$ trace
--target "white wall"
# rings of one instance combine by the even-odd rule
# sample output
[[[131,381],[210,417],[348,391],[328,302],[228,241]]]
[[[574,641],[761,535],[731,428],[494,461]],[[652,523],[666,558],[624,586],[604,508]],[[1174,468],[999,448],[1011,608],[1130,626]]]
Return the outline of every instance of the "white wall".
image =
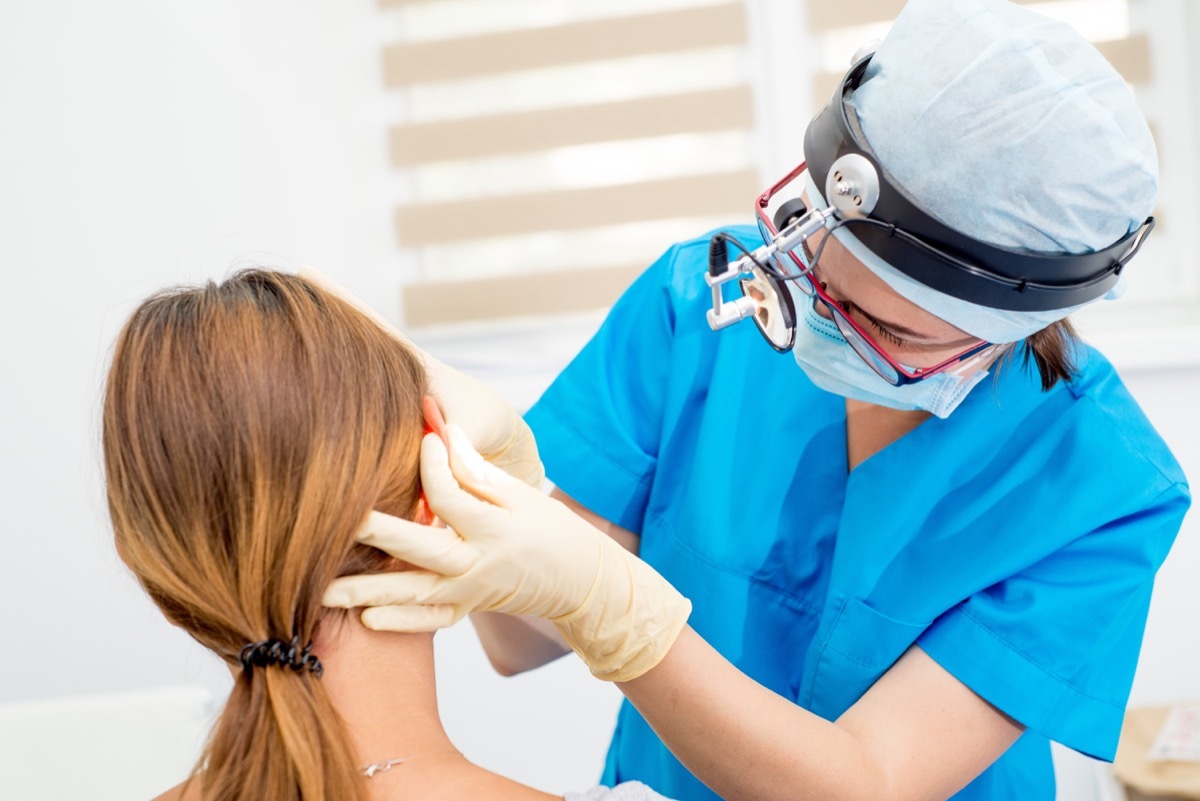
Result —
[[[1200,701],[1200,585],[1200,513],[1197,502],[1186,516],[1183,527],[1157,580],[1140,663],[1131,696],[1132,705],[1156,705],[1184,699]],[[1193,494],[1200,494],[1200,366],[1183,369],[1147,371],[1127,370],[1125,376],[1126,382],[1180,462],[1191,482]]]
[[[375,55],[360,45],[363,14],[336,14],[329,3],[203,3],[56,0],[0,3],[0,260],[5,278],[0,297],[3,354],[2,435],[5,540],[11,549],[3,560],[4,696],[18,697],[125,687],[177,679],[178,658],[199,675],[209,672],[180,637],[147,648],[147,635],[161,624],[117,566],[105,524],[98,449],[99,390],[111,341],[135,302],[164,285],[221,276],[237,263],[321,263],[377,297],[393,296],[382,276],[390,246],[386,209],[374,202],[383,148],[364,117],[370,103],[357,95],[375,84]],[[311,6],[310,13],[286,13],[297,5]]]
[[[112,549],[100,484],[97,409],[106,354],[117,328],[137,300],[164,284],[221,276],[238,263],[319,264],[394,318],[398,281],[383,174],[385,165],[373,0],[333,3],[310,0],[212,0],[204,4],[141,0],[8,0],[0,4],[0,340],[0,534],[0,702],[193,682],[224,692],[230,679],[218,663],[163,621],[119,564]],[[439,634],[440,683],[447,726],[463,751],[483,764],[553,791],[588,786],[596,777],[617,700],[612,688],[592,681],[571,659],[515,680],[499,680],[487,667],[468,627]],[[1200,562],[1197,515],[1192,514],[1161,577],[1133,699],[1141,703],[1200,697],[1200,638],[1194,618]],[[449,358],[496,379],[514,402],[527,403],[595,322],[555,321],[555,336],[532,336],[520,326],[489,336],[489,353],[452,337],[426,336]],[[1190,475],[1200,477],[1200,426],[1194,415],[1200,367],[1128,374],[1129,381]]]
[[[109,346],[135,302],[166,284],[222,277],[236,264],[318,264],[394,318],[398,289],[388,192],[375,3],[371,0],[332,3],[313,0],[213,0],[201,4],[159,0],[7,0],[0,4],[0,378],[0,533],[0,702],[198,681],[224,695],[230,676],[216,660],[165,622],[115,558],[103,500],[98,442],[99,392]],[[578,664],[567,660],[516,681],[503,681],[488,669],[468,626],[439,635],[439,664],[447,727],[463,751],[481,763],[551,790],[588,788],[597,777],[616,701],[613,689],[591,680]]]

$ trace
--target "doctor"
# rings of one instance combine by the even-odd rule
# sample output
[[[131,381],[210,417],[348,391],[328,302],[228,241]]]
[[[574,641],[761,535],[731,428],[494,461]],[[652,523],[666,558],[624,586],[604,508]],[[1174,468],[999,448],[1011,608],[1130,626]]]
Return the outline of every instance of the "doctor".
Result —
[[[1119,290],[1126,265],[1151,227],[1158,168],[1150,133],[1121,77],[1068,27],[1001,0],[910,0],[878,51],[856,65],[804,135],[805,164],[776,183],[755,204],[758,227],[738,227],[671,247],[619,300],[601,329],[528,414],[560,504],[479,459],[476,449],[535,480],[540,470],[523,427],[440,387],[450,421],[449,450],[433,435],[423,445],[424,492],[451,532],[372,515],[360,536],[419,568],[402,573],[339,579],[325,597],[332,606],[369,606],[362,619],[374,628],[417,629],[448,625],[470,612],[494,662],[506,673],[529,669],[571,648],[627,695],[609,753],[605,783],[636,779],[679,799],[1053,799],[1050,739],[1102,760],[1113,758],[1154,581],[1190,501],[1184,475],[1105,358],[1076,339],[1066,316]],[[742,315],[756,321],[714,332]]]

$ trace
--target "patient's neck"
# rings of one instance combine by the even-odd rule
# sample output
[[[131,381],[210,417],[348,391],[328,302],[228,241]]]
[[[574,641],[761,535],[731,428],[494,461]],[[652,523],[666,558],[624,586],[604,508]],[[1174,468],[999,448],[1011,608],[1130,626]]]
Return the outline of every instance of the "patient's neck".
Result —
[[[414,756],[413,767],[420,761],[437,760],[456,753],[442,726],[437,708],[432,639],[432,634],[398,634],[372,631],[362,625],[355,611],[351,611],[342,622],[332,618],[324,622],[313,650],[322,660],[325,672],[320,680],[335,707],[342,716],[363,765]]]

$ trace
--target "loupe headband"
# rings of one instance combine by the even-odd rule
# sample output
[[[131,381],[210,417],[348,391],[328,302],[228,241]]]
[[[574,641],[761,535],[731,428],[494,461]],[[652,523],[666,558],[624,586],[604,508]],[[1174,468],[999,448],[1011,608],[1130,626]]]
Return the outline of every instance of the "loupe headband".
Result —
[[[982,242],[946,226],[907,196],[865,143],[858,139],[847,115],[846,99],[861,84],[870,60],[869,54],[847,72],[827,106],[810,122],[804,137],[804,153],[815,183],[820,188],[838,159],[852,153],[868,160],[878,176],[873,208],[865,215],[839,215],[841,222],[874,254],[904,274],[947,295],[992,308],[1016,311],[1045,311],[1068,308],[1100,298],[1115,285],[1126,263],[1135,255],[1154,226],[1154,217],[1149,217],[1137,229],[1103,250],[1079,255],[1044,253],[1014,249]]]

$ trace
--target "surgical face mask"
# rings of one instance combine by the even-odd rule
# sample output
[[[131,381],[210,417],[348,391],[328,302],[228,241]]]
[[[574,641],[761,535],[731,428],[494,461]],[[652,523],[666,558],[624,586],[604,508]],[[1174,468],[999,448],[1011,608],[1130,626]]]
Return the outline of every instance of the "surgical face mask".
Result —
[[[973,387],[987,375],[987,370],[978,370],[967,376],[939,373],[912,384],[893,386],[886,382],[868,366],[843,337],[834,322],[816,312],[815,298],[792,291],[798,315],[793,353],[798,364],[816,386],[834,394],[877,405],[900,410],[923,410],[944,419],[959,405]]]

